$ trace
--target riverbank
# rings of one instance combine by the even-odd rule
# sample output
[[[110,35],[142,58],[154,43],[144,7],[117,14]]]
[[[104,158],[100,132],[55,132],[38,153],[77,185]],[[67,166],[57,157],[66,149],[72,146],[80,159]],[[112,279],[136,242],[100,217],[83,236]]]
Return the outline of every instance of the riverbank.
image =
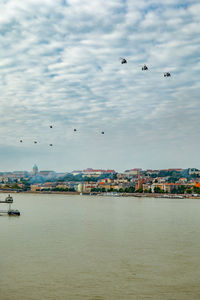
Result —
[[[5,190],[0,190],[0,193],[14,193],[33,194],[48,194],[67,195],[73,195],[100,196],[119,197],[137,197],[142,198],[140,197],[157,198],[161,198],[180,199],[186,198],[193,199],[200,199],[200,195],[184,194],[169,194],[149,193],[116,193],[102,192],[82,193],[75,191],[74,192],[68,191],[25,191]]]
[[[66,191],[68,192],[52,191],[22,191],[16,190],[18,191],[14,190],[0,190],[0,193],[16,193],[31,194],[63,194],[74,195],[78,195],[81,193],[74,191],[76,192]]]

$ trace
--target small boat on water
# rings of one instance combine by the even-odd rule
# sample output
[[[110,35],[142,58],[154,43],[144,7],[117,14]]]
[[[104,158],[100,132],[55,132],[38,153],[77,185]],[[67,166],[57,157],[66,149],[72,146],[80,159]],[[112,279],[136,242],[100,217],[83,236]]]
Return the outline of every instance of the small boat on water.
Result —
[[[12,210],[8,210],[8,215],[11,216],[20,216],[20,212],[17,210],[16,210],[10,209]]]
[[[13,199],[11,195],[10,197],[10,193],[5,199],[4,201],[0,201],[0,203],[5,204],[7,204],[8,205],[8,209],[6,210],[0,210],[0,215],[5,214],[7,214],[9,216],[20,216],[20,211],[16,209],[12,209],[11,206],[13,202]]]
[[[11,195],[10,197],[10,193],[5,199],[5,202],[8,203],[13,203],[13,199]]]

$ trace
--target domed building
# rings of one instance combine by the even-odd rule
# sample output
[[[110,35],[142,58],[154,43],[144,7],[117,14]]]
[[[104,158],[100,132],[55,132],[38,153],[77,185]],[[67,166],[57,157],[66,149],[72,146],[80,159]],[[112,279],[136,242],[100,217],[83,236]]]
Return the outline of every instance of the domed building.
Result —
[[[84,192],[83,191],[83,184],[81,183],[79,184],[78,185],[77,191],[80,193]]]
[[[38,168],[36,164],[33,166],[32,174],[33,172],[33,175],[37,175],[38,173]]]

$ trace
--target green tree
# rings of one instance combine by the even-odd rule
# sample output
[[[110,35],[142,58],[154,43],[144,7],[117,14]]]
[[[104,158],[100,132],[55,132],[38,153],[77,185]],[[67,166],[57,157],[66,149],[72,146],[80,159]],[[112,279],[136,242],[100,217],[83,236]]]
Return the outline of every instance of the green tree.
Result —
[[[134,191],[137,193],[143,193],[143,189],[141,188]]]
[[[160,187],[155,187],[154,189],[154,193],[164,193],[164,189],[163,191]]]
[[[191,194],[192,193],[192,189],[191,188],[187,188],[186,191],[187,194]]]
[[[180,193],[183,194],[185,193],[186,187],[183,185],[182,184],[179,188]]]
[[[197,194],[200,194],[200,188],[195,186],[193,188],[193,192]]]

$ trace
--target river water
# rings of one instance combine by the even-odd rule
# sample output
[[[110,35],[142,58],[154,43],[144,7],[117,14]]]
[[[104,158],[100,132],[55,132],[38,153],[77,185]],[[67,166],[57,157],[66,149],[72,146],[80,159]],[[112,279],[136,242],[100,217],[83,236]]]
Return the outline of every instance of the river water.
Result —
[[[15,202],[12,207],[21,210],[21,217],[0,216],[0,300],[85,300],[127,300],[131,299],[186,300],[200,299],[200,199],[166,199],[119,197],[83,196],[25,194],[13,194]],[[5,196],[0,194],[1,200]]]

